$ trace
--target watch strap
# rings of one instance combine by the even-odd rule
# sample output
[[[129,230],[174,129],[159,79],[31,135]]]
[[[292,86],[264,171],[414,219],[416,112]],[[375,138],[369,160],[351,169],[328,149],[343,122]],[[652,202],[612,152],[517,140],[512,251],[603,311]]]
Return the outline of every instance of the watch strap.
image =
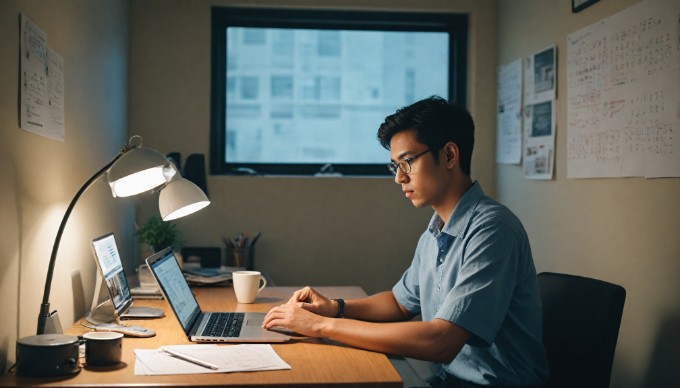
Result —
[[[338,309],[337,313],[335,317],[338,318],[343,318],[345,313],[345,301],[342,299],[338,299],[332,299],[336,301],[338,305]]]

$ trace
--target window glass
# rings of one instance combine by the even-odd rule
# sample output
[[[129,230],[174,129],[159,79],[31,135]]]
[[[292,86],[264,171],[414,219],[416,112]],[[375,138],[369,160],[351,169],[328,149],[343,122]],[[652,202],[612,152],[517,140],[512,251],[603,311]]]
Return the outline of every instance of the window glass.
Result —
[[[213,108],[211,165],[213,173],[237,172],[240,166],[266,174],[311,174],[330,163],[336,171],[352,174],[388,175],[385,165],[389,160],[389,153],[380,146],[376,138],[377,129],[387,115],[394,113],[396,109],[432,95],[451,99],[453,61],[451,48],[456,46],[450,30],[429,30],[374,26],[369,19],[360,30],[349,24],[345,27],[340,23],[332,28],[315,28],[311,25],[293,26],[278,26],[289,22],[261,20],[256,23],[217,18],[219,22],[213,37],[213,55],[223,55],[213,60],[213,82],[219,82],[213,89]],[[323,17],[332,17],[332,12],[325,12]],[[213,24],[217,19],[213,10]]]

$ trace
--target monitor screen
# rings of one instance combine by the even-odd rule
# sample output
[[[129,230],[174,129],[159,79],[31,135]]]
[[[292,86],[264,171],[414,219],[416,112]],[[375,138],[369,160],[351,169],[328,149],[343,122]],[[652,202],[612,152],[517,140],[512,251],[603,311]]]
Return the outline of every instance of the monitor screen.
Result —
[[[193,322],[200,313],[200,308],[196,299],[193,294],[171,249],[167,248],[147,259],[148,264],[158,283],[161,287],[166,298],[180,322],[185,332],[188,333],[191,328]]]
[[[109,233],[92,240],[92,244],[94,255],[104,282],[108,290],[111,301],[118,315],[122,314],[129,308],[132,303],[132,298],[117,247],[113,233]]]

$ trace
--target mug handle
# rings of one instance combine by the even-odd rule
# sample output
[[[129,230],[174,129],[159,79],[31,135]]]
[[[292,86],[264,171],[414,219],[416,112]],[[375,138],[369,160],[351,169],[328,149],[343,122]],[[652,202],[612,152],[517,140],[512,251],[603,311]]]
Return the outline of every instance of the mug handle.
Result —
[[[258,292],[258,293],[267,286],[267,282],[266,278],[262,275],[260,275],[260,280],[262,281],[262,285],[259,287]]]

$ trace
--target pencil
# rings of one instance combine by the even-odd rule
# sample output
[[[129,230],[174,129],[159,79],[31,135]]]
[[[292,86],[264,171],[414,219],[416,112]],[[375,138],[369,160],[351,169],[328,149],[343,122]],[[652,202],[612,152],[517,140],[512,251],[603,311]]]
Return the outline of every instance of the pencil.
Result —
[[[217,365],[204,361],[195,358],[175,351],[170,349],[166,347],[161,347],[162,351],[172,356],[195,364],[201,366],[214,370],[219,369]]]

